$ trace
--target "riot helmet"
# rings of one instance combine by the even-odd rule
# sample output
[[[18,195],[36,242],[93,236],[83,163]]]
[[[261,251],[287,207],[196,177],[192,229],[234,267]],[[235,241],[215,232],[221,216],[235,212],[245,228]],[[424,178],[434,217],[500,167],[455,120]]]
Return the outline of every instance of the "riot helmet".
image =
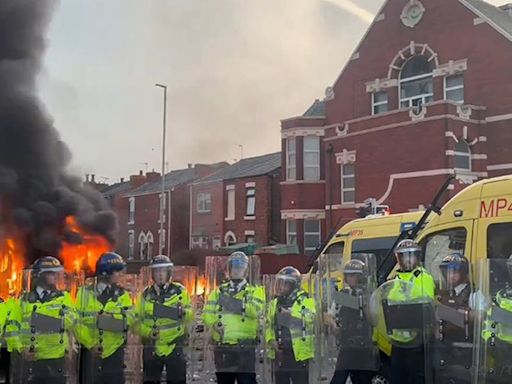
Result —
[[[58,274],[64,270],[64,269],[60,261],[56,258],[52,256],[45,256],[36,260],[31,266],[32,276],[36,285],[40,286],[45,289],[56,290],[58,279]]]
[[[352,259],[346,263],[343,269],[344,279],[344,283],[348,285],[351,288],[358,288],[365,285],[368,276],[367,275],[366,265],[362,260]]]
[[[153,281],[156,285],[161,287],[168,283],[172,278],[172,276],[174,265],[168,256],[164,255],[156,255],[150,262],[149,267],[151,271],[151,277]]]
[[[441,281],[440,282],[442,289],[454,290],[458,285],[469,283],[469,262],[462,254],[458,252],[453,253],[444,257],[439,265]]]
[[[100,280],[104,280],[108,282],[113,284],[117,283],[117,279],[119,274],[126,269],[126,264],[123,259],[119,254],[112,252],[109,252],[102,254],[96,263],[96,275]]]
[[[249,259],[247,255],[243,252],[238,251],[231,254],[228,259],[228,271],[229,279],[233,281],[240,281],[244,280],[247,276],[249,267]]]
[[[410,239],[405,239],[400,242],[397,246],[395,250],[395,256],[401,272],[411,272],[420,265],[422,253],[422,249],[417,243]]]
[[[277,296],[287,296],[292,294],[296,290],[300,289],[301,283],[301,275],[299,271],[295,268],[291,266],[288,266],[283,268],[277,273],[276,278],[276,283],[277,285],[276,290]]]

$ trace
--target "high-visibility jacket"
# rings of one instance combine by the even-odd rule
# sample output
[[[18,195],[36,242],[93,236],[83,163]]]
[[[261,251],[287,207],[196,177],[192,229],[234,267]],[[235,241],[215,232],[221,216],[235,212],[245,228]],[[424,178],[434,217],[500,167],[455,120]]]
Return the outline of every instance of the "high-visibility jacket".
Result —
[[[158,291],[154,286],[147,287],[142,294],[138,297],[136,305],[136,314],[138,321],[137,329],[145,345],[154,344],[156,355],[162,357],[168,356],[176,349],[176,342],[188,335],[188,328],[193,321],[194,315],[191,305],[191,299],[185,287],[179,283],[171,282],[169,286]],[[159,316],[155,310],[155,304],[164,306],[174,310],[166,316]]]
[[[69,345],[69,334],[76,320],[76,311],[68,292],[54,291],[46,298],[42,300],[35,290],[23,294],[11,309],[5,335],[10,349],[19,352],[25,351],[32,353],[34,360],[43,360],[63,358]],[[43,316],[57,319],[47,330],[40,326],[34,326]],[[60,321],[60,329],[58,326]]]
[[[484,328],[482,331],[482,336],[484,340],[488,340],[494,336],[496,338],[500,340],[509,344],[512,344],[512,326],[505,323],[497,322],[492,320],[492,312],[494,307],[498,307],[503,310],[508,312],[512,312],[512,295],[505,290],[500,290],[496,295],[496,299],[491,306],[487,312],[487,318],[484,323]]]
[[[254,341],[258,338],[259,323],[259,319],[263,317],[265,304],[265,292],[263,286],[257,286],[246,283],[238,290],[233,289],[231,281],[221,285],[210,294],[204,307],[203,312],[203,321],[206,326],[212,330],[212,338],[216,343],[236,345],[243,341]],[[213,328],[217,324],[222,324],[223,328],[222,335]]]
[[[290,308],[291,314],[291,318],[287,327],[291,336],[291,342],[295,360],[299,362],[308,360],[313,358],[315,354],[315,322],[316,310],[315,301],[304,291],[301,290],[296,293]],[[278,299],[274,298],[270,303],[266,318],[266,323],[265,338],[267,345],[273,342],[281,343],[279,334],[280,326],[277,317],[279,313],[279,308]],[[275,352],[269,349],[269,358],[275,359]]]
[[[124,346],[127,340],[128,330],[134,323],[134,317],[132,305],[132,300],[130,294],[121,287],[112,287],[112,294],[104,304],[100,301],[94,285],[88,285],[79,288],[77,295],[77,303],[78,319],[75,332],[77,340],[87,349],[98,348],[102,358],[104,359],[112,355],[120,348]],[[98,323],[100,315],[109,316],[117,320],[121,320],[124,324],[123,330],[116,331],[100,329]]]
[[[8,343],[7,342],[6,333],[6,329],[8,322],[10,314],[15,304],[15,299],[10,298],[6,301],[0,298],[0,347],[7,345],[7,348],[11,351]]]
[[[427,299],[433,299],[435,292],[435,283],[433,277],[429,274],[427,270],[421,267],[417,267],[413,271],[407,272],[398,271],[395,279],[396,281],[400,280],[410,282],[412,285],[412,291],[407,295],[402,290],[402,285],[396,283],[391,289],[387,298],[390,303],[406,303],[412,300],[424,298]],[[417,332],[411,331],[393,330],[389,337],[398,342],[406,344],[412,342],[417,336]]]

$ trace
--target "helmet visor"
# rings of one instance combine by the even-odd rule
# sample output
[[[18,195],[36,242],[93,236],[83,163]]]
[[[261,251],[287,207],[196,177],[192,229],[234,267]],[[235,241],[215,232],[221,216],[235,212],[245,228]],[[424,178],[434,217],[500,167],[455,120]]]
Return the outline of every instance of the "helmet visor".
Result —
[[[420,251],[416,249],[410,248],[412,249],[406,249],[396,252],[396,257],[401,271],[407,272],[412,270],[419,266],[420,260]]]
[[[465,283],[468,283],[468,275],[464,269],[462,265],[448,265],[441,268],[440,288],[446,290],[454,290],[458,286]]]
[[[172,278],[172,269],[170,266],[164,267],[166,266],[157,266],[159,267],[155,267],[151,268],[151,274],[153,282],[158,285],[163,285],[169,282]]]
[[[248,266],[247,262],[246,262],[242,260],[234,259],[229,262],[229,275],[230,279],[239,280],[246,278]]]

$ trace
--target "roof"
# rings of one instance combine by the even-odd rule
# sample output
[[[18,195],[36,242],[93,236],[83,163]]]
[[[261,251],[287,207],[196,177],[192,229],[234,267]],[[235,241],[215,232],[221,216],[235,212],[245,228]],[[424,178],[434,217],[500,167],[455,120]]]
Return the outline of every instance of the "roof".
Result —
[[[175,170],[170,172],[165,175],[165,190],[168,190],[174,187],[190,182],[196,178],[196,174],[194,168],[185,168],[187,169]],[[162,184],[160,180],[158,181],[148,182],[124,195],[125,196],[133,196],[145,194],[156,193],[160,192],[162,188]]]
[[[99,192],[101,192],[103,196],[112,196],[121,193],[128,192],[131,188],[131,183],[128,181],[124,182],[121,182],[110,185],[104,188]]]
[[[512,41],[512,18],[508,12],[502,8],[497,7],[482,0],[458,0],[463,4],[508,39]]]
[[[231,165],[226,167],[215,173],[199,180],[196,184],[200,184],[212,182],[239,178],[243,178],[264,175],[276,170],[281,167],[281,152],[274,153],[250,158],[243,159]]]
[[[325,117],[326,109],[326,101],[324,100],[321,101],[317,99],[314,102],[303,115],[303,117]]]

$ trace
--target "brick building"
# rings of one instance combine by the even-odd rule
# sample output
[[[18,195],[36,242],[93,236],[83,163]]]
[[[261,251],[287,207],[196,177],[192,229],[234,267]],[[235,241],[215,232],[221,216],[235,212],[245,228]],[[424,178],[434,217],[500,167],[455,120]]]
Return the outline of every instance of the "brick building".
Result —
[[[280,196],[280,181],[281,153],[276,153],[267,155],[244,159],[209,176],[192,183],[190,187],[190,199],[192,203],[190,247],[195,248],[215,249],[225,245],[231,245],[239,243],[255,243],[263,245],[279,243],[281,239]]]
[[[331,228],[353,219],[357,210],[367,198],[375,198],[378,203],[389,205],[392,212],[415,210],[421,205],[427,205],[449,174],[458,175],[444,196],[444,200],[478,179],[508,173],[512,170],[512,132],[509,128],[512,121],[512,72],[509,68],[512,57],[512,5],[498,8],[480,0],[387,0],[372,24],[322,101],[317,100],[305,114],[282,120],[282,218],[286,223],[287,240],[310,252]]]
[[[129,260],[146,260],[159,253],[159,242],[162,241],[163,253],[171,255],[176,252],[188,249],[190,205],[188,184],[193,181],[211,174],[224,167],[227,163],[208,165],[197,164],[186,169],[172,171],[165,175],[165,197],[163,202],[164,212],[164,227],[161,240],[160,233],[160,214],[161,178],[160,173],[152,172],[132,176],[130,182],[119,183],[102,192],[107,199],[115,192],[114,197],[110,197],[111,203],[118,216],[120,228],[119,232],[118,251]]]

